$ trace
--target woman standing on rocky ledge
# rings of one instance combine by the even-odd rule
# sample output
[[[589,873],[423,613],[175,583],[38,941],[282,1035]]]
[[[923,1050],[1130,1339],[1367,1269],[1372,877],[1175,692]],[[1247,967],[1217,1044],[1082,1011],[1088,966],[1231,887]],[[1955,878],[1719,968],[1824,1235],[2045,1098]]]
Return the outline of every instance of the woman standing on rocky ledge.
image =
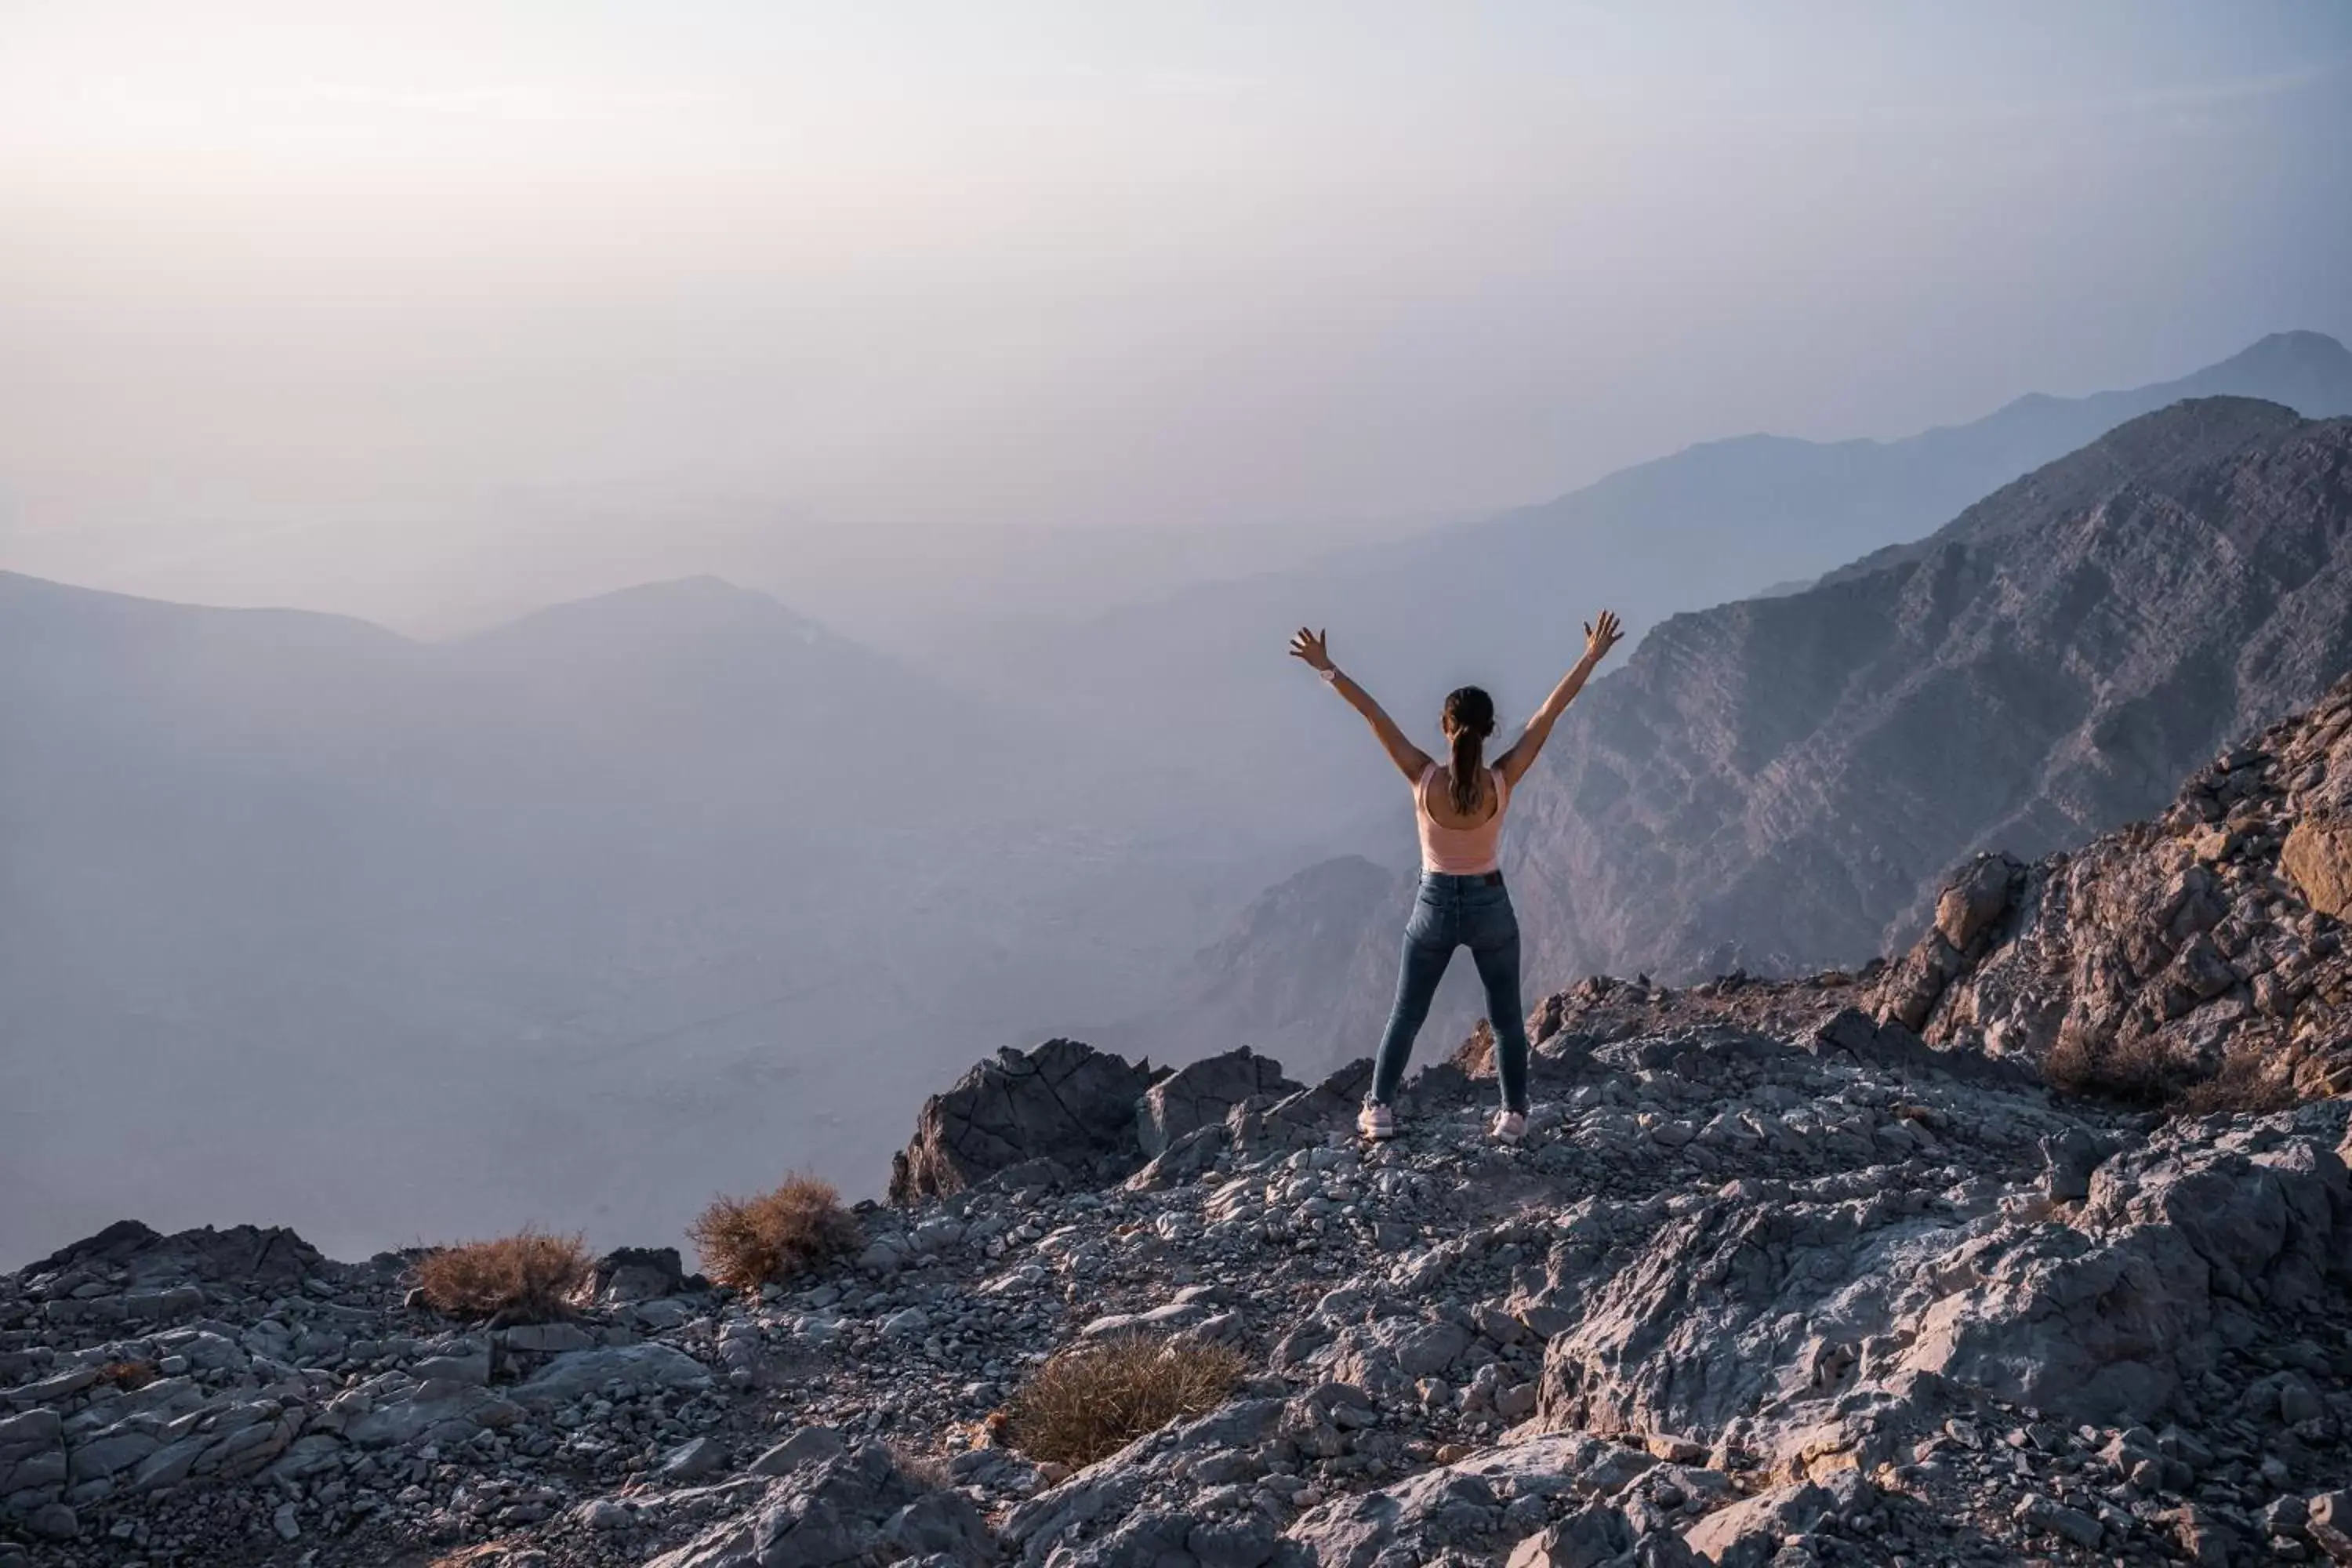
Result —
[[[1332,664],[1323,632],[1301,628],[1292,638],[1289,653],[1310,666],[1366,719],[1396,766],[1414,784],[1423,872],[1415,906],[1405,931],[1396,998],[1377,1055],[1372,1085],[1357,1123],[1363,1137],[1378,1141],[1394,1136],[1393,1097],[1440,981],[1457,946],[1469,947],[1486,994],[1503,1102],[1491,1128],[1497,1140],[1516,1143],[1525,1135],[1528,1047],[1521,1004],[1519,930],[1499,868],[1498,840],[1512,792],[1535,761],[1558,719],[1622,634],[1617,616],[1606,610],[1587,626],[1584,657],[1557,685],[1517,741],[1487,767],[1482,747],[1496,727],[1493,701],[1479,687],[1460,687],[1446,698],[1442,717],[1450,759],[1444,767],[1410,741],[1373,698]]]

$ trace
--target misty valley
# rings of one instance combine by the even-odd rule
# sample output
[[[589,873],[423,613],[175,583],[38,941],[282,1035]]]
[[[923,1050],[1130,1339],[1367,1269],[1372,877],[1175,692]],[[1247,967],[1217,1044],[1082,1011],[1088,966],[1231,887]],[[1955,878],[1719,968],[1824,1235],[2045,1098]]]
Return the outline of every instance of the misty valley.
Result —
[[[1474,679],[1496,689],[1507,726],[1571,663],[1591,610],[1618,606],[1640,646],[1582,700],[1530,780],[1507,873],[1528,921],[1530,994],[1586,974],[1796,973],[1895,950],[1926,925],[1943,874],[1979,849],[2039,856],[2153,810],[2213,748],[2313,699],[2352,662],[2346,450],[2352,359],[2330,338],[2296,332],[2174,383],[2082,399],[2025,398],[1977,422],[1890,442],[1723,441],[1623,472],[1555,501],[1254,577],[1183,582],[1053,622],[1018,618],[908,656],[856,642],[807,605],[709,577],[655,583],[557,606],[441,643],[295,609],[201,609],[0,574],[0,1258],[26,1257],[131,1213],[163,1227],[263,1215],[341,1255],[535,1222],[604,1240],[667,1238],[707,1196],[803,1168],[870,1195],[917,1105],[975,1057],[1060,1035],[1174,1063],[1253,1044],[1308,1081],[1370,1050],[1386,1011],[1412,860],[1408,800],[1351,716],[1280,657],[1292,626],[1328,626],[1335,653],[1415,731],[1430,730],[1444,689]],[[1448,976],[1427,1039],[1458,1040],[1481,1010],[1466,960]]]

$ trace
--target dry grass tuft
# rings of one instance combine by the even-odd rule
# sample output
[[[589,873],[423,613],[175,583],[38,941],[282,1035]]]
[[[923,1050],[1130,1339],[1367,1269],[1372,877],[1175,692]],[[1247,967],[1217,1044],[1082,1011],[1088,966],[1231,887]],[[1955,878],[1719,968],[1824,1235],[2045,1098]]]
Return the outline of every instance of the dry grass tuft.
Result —
[[[446,1315],[463,1318],[496,1318],[508,1322],[539,1321],[562,1316],[591,1278],[593,1264],[582,1237],[551,1235],[529,1228],[499,1239],[460,1244],[429,1252],[416,1264],[416,1278],[428,1306]]]
[[[1203,1414],[1223,1403],[1240,1380],[1245,1364],[1239,1352],[1221,1345],[1163,1342],[1135,1335],[1062,1350],[1039,1366],[1006,1406],[1005,1436],[1011,1445],[1033,1458],[1080,1468],[1103,1458],[1172,1419]]]
[[[752,1290],[768,1282],[781,1280],[855,1248],[862,1237],[830,1183],[795,1174],[770,1194],[747,1200],[719,1196],[696,1219],[688,1233],[710,1279],[740,1290]]]

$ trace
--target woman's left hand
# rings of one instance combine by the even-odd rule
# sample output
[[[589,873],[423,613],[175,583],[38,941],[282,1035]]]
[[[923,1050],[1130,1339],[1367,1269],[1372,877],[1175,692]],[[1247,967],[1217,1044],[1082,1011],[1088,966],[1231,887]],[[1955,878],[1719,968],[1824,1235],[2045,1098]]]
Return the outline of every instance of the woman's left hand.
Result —
[[[1587,663],[1597,666],[1622,637],[1622,626],[1613,611],[1602,610],[1597,622],[1587,622],[1584,626],[1587,640],[1585,658]]]
[[[1299,658],[1319,672],[1332,669],[1334,666],[1328,654],[1325,633],[1302,627],[1292,637],[1288,651],[1292,657]]]

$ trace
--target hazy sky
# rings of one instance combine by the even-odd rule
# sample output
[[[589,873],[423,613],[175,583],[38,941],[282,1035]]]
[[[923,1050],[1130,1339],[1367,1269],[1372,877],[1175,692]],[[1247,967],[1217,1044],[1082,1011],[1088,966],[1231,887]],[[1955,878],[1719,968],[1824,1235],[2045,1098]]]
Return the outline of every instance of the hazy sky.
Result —
[[[522,602],[614,578],[719,566],[759,531],[813,540],[810,562],[913,550],[934,561],[1000,529],[1393,520],[1532,500],[1695,439],[1760,428],[1803,435],[1895,434],[1979,413],[2021,390],[2083,391],[2177,375],[2288,326],[2352,336],[2352,7],[2338,4],[1808,5],[1328,4],[720,4],[714,0],[0,2],[0,565],[200,599],[276,598],[422,620],[489,582]]]

